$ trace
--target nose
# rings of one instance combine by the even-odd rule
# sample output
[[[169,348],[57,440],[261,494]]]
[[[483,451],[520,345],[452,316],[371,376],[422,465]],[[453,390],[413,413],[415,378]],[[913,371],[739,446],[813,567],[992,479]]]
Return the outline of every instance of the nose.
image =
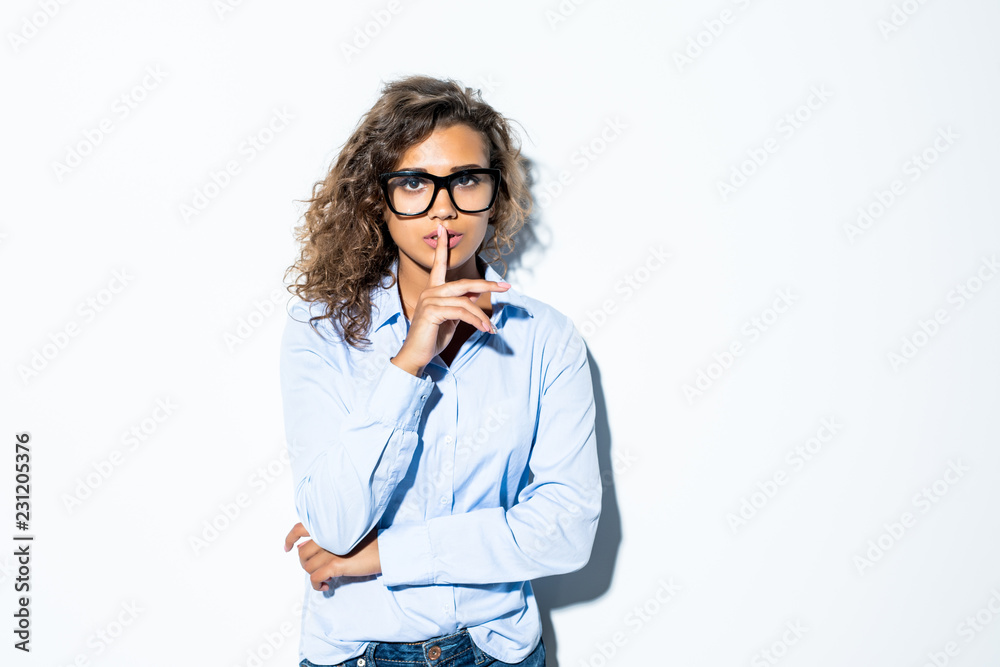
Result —
[[[447,188],[441,187],[437,192],[428,213],[431,218],[442,219],[453,218],[457,216],[457,210],[454,206]]]

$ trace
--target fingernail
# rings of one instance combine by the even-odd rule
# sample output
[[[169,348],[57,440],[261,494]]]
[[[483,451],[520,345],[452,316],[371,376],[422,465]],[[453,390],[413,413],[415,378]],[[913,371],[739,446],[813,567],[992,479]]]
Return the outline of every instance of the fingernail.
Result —
[[[500,281],[498,283],[499,286],[507,288],[511,286],[509,283]]]

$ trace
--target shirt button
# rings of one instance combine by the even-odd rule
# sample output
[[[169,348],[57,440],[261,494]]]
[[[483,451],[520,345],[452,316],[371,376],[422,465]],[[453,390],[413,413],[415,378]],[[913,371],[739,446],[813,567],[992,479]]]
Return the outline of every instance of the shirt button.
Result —
[[[435,660],[440,657],[441,653],[440,647],[436,645],[431,647],[428,651],[428,659]]]
[[[452,442],[452,438],[450,435],[445,437],[445,442],[449,444]]]
[[[427,396],[425,395],[421,395],[421,400],[423,400],[427,398]]]
[[[439,500],[440,504],[444,505],[448,504],[449,500],[450,499],[446,496],[441,496]]]

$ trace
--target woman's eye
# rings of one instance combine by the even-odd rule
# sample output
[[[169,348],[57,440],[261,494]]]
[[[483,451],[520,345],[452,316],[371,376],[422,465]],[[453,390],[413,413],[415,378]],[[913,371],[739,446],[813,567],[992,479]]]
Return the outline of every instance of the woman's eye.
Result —
[[[475,186],[475,185],[479,184],[480,180],[478,176],[474,175],[463,175],[454,180],[457,185],[463,187]]]
[[[422,179],[414,177],[412,177],[404,180],[401,184],[402,187],[409,190],[416,190],[426,186]]]

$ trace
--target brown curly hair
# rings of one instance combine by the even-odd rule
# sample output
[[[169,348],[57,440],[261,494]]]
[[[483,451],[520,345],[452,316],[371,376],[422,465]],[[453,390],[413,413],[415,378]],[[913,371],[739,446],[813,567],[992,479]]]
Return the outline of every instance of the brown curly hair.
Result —
[[[502,257],[514,250],[513,236],[523,227],[532,206],[525,159],[521,156],[519,139],[512,131],[510,121],[482,100],[481,93],[450,79],[411,76],[386,83],[376,104],[363,116],[335,160],[325,179],[314,184],[311,199],[297,200],[309,204],[304,223],[295,229],[296,240],[302,244],[300,258],[284,272],[299,272],[296,281],[285,288],[305,301],[323,301],[327,306],[324,314],[311,316],[310,325],[323,318],[339,324],[343,340],[357,348],[371,343],[366,336],[372,323],[370,293],[388,275],[398,252],[384,217],[385,205],[377,175],[392,170],[407,149],[426,139],[436,129],[464,123],[483,134],[489,153],[489,166],[502,171],[501,185],[490,222],[494,233],[477,252],[491,251],[490,262],[498,260],[503,264],[502,276],[508,268]]]

